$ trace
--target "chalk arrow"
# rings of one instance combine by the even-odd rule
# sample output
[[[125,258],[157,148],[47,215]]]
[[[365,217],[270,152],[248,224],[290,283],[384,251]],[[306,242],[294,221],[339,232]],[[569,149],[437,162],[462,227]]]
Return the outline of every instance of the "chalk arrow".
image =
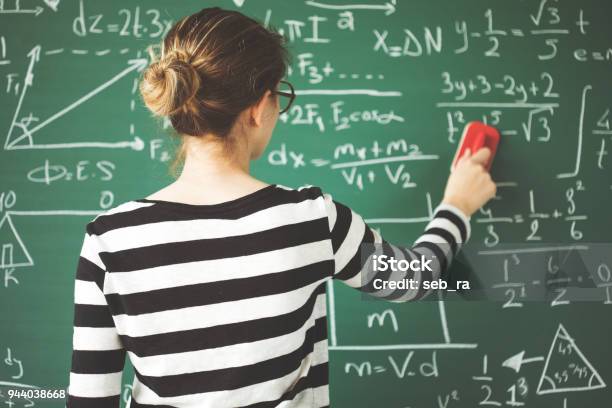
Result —
[[[31,86],[33,83],[33,72],[34,64],[40,60],[41,46],[37,44],[27,55],[30,60],[25,78],[25,82],[24,87]]]
[[[44,10],[42,6],[37,6],[36,8],[32,9],[0,9],[0,14],[33,14],[36,16],[40,15]]]
[[[502,367],[507,367],[513,369],[518,374],[522,365],[525,364],[538,361],[543,361],[545,357],[541,356],[539,357],[535,357],[524,359],[525,352],[524,350],[509,358],[502,363]]]
[[[356,9],[385,10],[385,15],[389,15],[394,13],[396,9],[395,6],[397,0],[392,0],[382,5],[366,4],[345,4],[341,5],[327,4],[321,3],[314,1],[306,1],[306,4],[315,7],[338,10]]]
[[[30,59],[24,82],[17,106],[10,126],[8,131],[7,136],[4,147],[6,149],[12,145],[9,143],[12,132],[14,130],[27,89],[32,86],[34,77],[33,72],[34,64],[39,61],[41,52],[41,45],[37,45],[29,51],[27,55]]]
[[[19,145],[12,148],[12,150],[29,149],[56,149],[79,148],[130,148],[136,151],[140,151],[144,149],[145,143],[142,139],[135,135],[134,140],[117,142],[79,142],[69,143],[47,144],[23,145]]]
[[[234,2],[236,6],[241,7],[242,7],[245,1],[246,0],[233,0],[233,2]]]

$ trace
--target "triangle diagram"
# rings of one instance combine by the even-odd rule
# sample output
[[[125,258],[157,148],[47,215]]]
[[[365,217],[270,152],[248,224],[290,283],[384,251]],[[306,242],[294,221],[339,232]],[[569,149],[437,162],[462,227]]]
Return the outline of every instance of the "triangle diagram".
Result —
[[[44,1],[47,5],[49,7],[54,11],[57,12],[58,7],[60,0],[44,0]]]
[[[23,242],[12,222],[10,215],[7,212],[0,221],[0,268],[11,268],[23,266],[32,266],[34,263]]]
[[[6,135],[4,150],[32,148],[59,148],[82,147],[78,144],[84,136],[89,138],[94,129],[98,134],[98,140],[89,144],[99,144],[108,139],[108,134],[117,133],[117,123],[126,122],[122,133],[127,134],[130,128],[131,114],[130,105],[126,102],[123,110],[118,102],[134,98],[128,79],[134,77],[146,67],[148,61],[143,58],[126,59],[119,58],[108,63],[100,64],[99,57],[75,56],[66,51],[54,56],[47,56],[42,50],[42,46],[37,45],[27,54],[28,63],[11,122]],[[74,143],[49,143],[53,137],[66,137],[72,138]],[[92,105],[91,100],[98,100]]]
[[[586,391],[606,387],[606,385],[599,374],[577,346],[562,324],[559,324],[559,326],[548,353],[540,379],[537,390],[537,394],[541,394],[562,393],[576,391]]]

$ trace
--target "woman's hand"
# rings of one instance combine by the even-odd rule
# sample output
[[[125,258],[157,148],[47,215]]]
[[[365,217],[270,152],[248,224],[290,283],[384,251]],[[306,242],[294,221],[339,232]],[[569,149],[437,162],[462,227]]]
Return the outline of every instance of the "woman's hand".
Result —
[[[478,150],[473,156],[468,148],[452,170],[447,182],[444,195],[442,202],[455,206],[464,212],[468,217],[481,207],[495,195],[496,191],[496,185],[492,180],[490,174],[484,167],[491,153],[490,149],[485,147]]]

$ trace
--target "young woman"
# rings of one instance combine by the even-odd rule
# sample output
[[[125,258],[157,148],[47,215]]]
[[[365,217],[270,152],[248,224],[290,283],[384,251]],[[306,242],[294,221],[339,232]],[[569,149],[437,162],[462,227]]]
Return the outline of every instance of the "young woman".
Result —
[[[135,371],[129,407],[320,407],[329,406],[326,285],[331,278],[391,301],[411,301],[429,294],[424,290],[374,289],[371,276],[363,273],[360,245],[383,242],[386,252],[405,259],[434,255],[433,271],[376,274],[386,280],[439,278],[446,271],[460,247],[470,236],[469,216],[495,195],[495,185],[483,166],[490,152],[485,149],[463,156],[448,178],[444,196],[423,233],[411,248],[397,248],[387,243],[359,215],[316,187],[290,188],[257,180],[249,172],[249,163],[260,156],[269,141],[280,112],[286,111],[294,98],[291,85],[283,80],[289,59],[280,36],[238,12],[208,7],[175,23],[162,44],[161,54],[144,72],[140,89],[145,104],[155,115],[166,116],[183,139],[177,161],[183,164],[179,178],[171,184],[147,197],[123,203],[88,222],[76,275],[73,350],[67,405],[72,408],[119,407],[122,371],[127,353]]]

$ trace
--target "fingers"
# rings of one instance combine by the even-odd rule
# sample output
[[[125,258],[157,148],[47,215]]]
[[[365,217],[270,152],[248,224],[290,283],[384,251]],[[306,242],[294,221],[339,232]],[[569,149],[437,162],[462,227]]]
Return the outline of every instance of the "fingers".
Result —
[[[462,163],[470,158],[471,154],[471,152],[469,148],[466,148],[463,154],[459,159],[456,164],[458,165],[458,164]]]
[[[456,168],[466,160],[466,156],[470,157],[469,156],[469,149],[466,149],[461,156],[459,156],[457,160],[452,163],[450,171],[452,174],[456,169]]]
[[[488,199],[492,198],[496,195],[497,187],[496,183],[492,180],[490,173],[486,172],[485,173],[485,182],[487,194]]]
[[[491,155],[491,151],[488,147],[484,147],[480,149],[472,156],[471,155],[471,160],[476,163],[481,165],[485,165]]]

